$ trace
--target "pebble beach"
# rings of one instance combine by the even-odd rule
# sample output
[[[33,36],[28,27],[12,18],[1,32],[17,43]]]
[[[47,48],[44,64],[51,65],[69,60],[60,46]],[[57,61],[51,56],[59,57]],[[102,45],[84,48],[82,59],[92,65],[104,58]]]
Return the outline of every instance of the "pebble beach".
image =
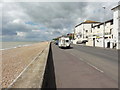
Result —
[[[2,52],[2,57],[1,55],[2,61],[2,88],[7,88],[19,75],[24,69],[26,66],[27,68],[27,64],[28,66],[30,62],[43,50],[48,46],[49,42],[41,42],[39,43],[33,44],[29,46],[20,47],[6,50],[1,50],[0,52]]]

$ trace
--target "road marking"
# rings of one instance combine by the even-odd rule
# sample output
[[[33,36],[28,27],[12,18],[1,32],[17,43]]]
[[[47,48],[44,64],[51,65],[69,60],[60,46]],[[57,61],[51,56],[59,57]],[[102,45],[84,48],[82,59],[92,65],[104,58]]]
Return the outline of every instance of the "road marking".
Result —
[[[105,72],[95,66],[89,63],[82,58],[79,57],[79,59],[87,64],[97,70],[102,73],[103,73]],[[71,54],[76,57],[73,53],[69,53]]]
[[[15,80],[10,84],[9,85],[6,90],[7,90],[12,87],[12,86],[17,80],[28,68],[38,57],[39,56],[42,54],[45,49],[44,48],[41,52],[36,55],[36,57],[34,57],[34,58],[24,69],[16,78],[17,79],[13,79]]]
[[[87,62],[86,61],[87,64],[94,68],[102,73],[103,73],[105,72],[101,70],[95,66]]]

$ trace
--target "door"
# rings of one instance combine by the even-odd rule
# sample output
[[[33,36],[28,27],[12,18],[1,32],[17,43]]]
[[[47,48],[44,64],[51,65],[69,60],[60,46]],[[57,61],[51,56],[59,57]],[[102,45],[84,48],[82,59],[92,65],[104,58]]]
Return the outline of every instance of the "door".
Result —
[[[93,38],[93,45],[95,48],[95,38]]]
[[[110,42],[107,42],[107,48],[110,48]]]

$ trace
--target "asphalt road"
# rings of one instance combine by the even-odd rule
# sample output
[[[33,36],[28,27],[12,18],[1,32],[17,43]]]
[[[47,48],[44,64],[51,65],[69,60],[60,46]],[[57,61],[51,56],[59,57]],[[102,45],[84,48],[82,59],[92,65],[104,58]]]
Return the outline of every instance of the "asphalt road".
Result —
[[[55,73],[56,83],[56,87],[59,88],[117,88],[118,86],[118,54],[116,50],[105,49],[99,48],[90,47],[77,45],[72,45],[72,48],[68,49],[63,49],[57,48],[59,47],[53,44],[52,45],[53,58]]]
[[[92,47],[83,46],[73,45],[75,51],[76,49],[79,53],[79,56],[76,55],[75,53],[74,56],[75,54],[77,57],[81,57],[84,61],[86,61],[95,66],[101,70],[107,75],[111,78],[117,81],[115,82],[118,82],[118,52],[117,50],[109,49],[98,48]]]

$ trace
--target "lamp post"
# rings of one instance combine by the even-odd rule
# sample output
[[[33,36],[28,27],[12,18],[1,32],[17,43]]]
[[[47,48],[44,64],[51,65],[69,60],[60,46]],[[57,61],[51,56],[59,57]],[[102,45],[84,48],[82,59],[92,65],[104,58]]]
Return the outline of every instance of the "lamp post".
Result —
[[[103,33],[103,46],[105,49],[105,21],[104,22]],[[104,11],[104,20],[105,20],[105,11],[106,7],[103,7]]]

